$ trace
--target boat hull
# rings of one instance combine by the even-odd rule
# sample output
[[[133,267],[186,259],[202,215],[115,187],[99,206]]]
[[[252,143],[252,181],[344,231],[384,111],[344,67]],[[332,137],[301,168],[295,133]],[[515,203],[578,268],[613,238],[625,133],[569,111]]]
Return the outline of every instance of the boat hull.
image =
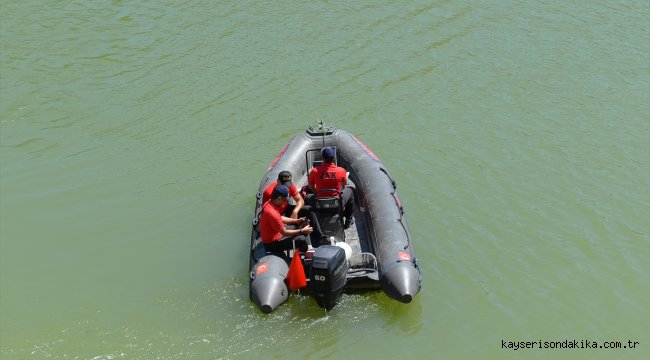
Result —
[[[352,253],[348,260],[349,264],[345,288],[349,290],[372,290],[381,289],[391,298],[404,303],[412,302],[421,287],[421,276],[401,202],[397,192],[397,186],[384,165],[371,150],[350,133],[332,127],[327,129],[308,129],[305,133],[293,137],[271,163],[260,183],[255,209],[251,239],[251,270],[265,256],[275,256],[286,262],[291,254],[280,254],[270,255],[265,252],[257,230],[257,223],[262,204],[261,194],[269,184],[276,181],[278,173],[282,171],[292,171],[294,184],[300,187],[306,184],[310,168],[319,163],[321,148],[328,146],[336,147],[337,152],[336,162],[348,171],[350,184],[354,191],[354,213],[355,223],[351,228],[336,234],[336,241],[344,241],[352,246]]]

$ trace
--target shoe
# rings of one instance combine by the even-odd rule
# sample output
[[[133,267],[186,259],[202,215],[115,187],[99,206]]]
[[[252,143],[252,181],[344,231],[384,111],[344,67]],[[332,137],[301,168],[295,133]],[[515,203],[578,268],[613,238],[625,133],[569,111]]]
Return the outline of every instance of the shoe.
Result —
[[[344,229],[348,229],[351,225],[355,223],[354,217],[349,217],[351,218],[346,218],[345,221],[344,225]]]

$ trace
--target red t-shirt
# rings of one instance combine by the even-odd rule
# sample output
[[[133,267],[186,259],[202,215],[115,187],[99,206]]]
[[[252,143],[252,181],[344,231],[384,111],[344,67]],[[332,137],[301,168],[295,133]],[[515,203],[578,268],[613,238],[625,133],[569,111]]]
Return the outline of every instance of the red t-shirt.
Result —
[[[282,237],[281,229],[285,228],[282,220],[282,216],[280,212],[280,208],[271,202],[269,201],[264,204],[260,217],[259,229],[263,243],[271,243],[278,240]]]
[[[268,201],[270,200],[273,191],[277,185],[282,185],[277,181],[272,183],[265,189],[263,193],[262,204],[264,204]],[[292,184],[289,188],[289,194],[291,197],[295,197],[299,192],[294,184]],[[285,211],[288,204],[288,202],[285,202],[280,208],[280,212],[282,215]]]
[[[309,184],[314,184],[316,192],[325,189],[336,189],[338,193],[329,192],[325,192],[317,194],[317,197],[333,196],[337,195],[343,187],[343,183],[347,181],[347,173],[345,169],[337,166],[333,163],[324,163],[318,167],[313,168],[308,179]]]

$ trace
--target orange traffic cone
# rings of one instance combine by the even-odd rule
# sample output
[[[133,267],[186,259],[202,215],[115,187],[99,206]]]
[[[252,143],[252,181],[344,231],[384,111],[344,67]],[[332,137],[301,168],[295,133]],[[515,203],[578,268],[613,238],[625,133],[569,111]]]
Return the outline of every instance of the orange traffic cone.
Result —
[[[291,262],[287,276],[289,289],[293,292],[297,291],[301,288],[306,286],[306,278],[302,262],[300,258],[300,253],[297,249],[294,251],[294,255]]]

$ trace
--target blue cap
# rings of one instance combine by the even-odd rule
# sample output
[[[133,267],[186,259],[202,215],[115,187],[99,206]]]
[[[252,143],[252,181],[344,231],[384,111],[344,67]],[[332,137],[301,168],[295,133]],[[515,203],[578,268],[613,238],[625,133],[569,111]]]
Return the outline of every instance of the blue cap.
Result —
[[[332,147],[327,147],[322,149],[322,157],[325,158],[334,158],[335,154],[335,149]]]
[[[289,196],[289,190],[287,186],[283,185],[277,185],[274,189],[272,195],[278,195],[283,197],[286,198]]]

